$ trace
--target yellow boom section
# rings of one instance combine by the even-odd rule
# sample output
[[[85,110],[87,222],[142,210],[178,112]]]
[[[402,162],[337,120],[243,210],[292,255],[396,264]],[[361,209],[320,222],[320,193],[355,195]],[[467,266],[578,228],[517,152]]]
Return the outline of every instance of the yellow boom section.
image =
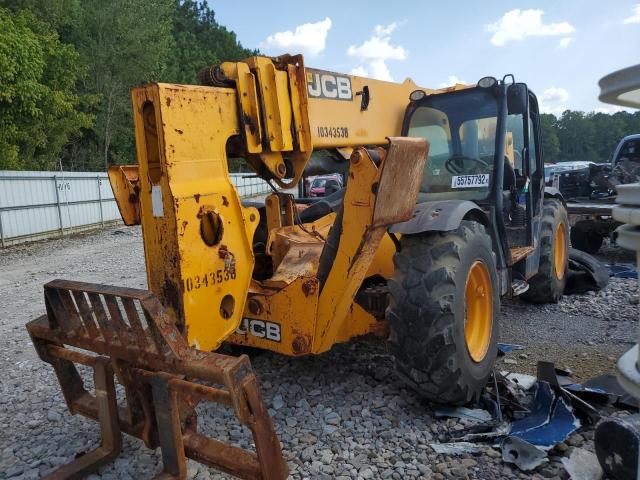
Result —
[[[251,241],[258,222],[256,209],[243,207],[228,174],[225,150],[228,138],[239,133],[235,92],[231,89],[155,84],[133,90],[134,115],[139,166],[141,215],[149,288],[160,297],[194,346],[200,346],[199,339],[218,339],[228,336],[239,324],[254,262]],[[210,348],[216,342],[206,342],[202,347]],[[196,318],[203,319],[199,322],[188,321]]]
[[[351,148],[362,145],[385,145],[387,137],[400,135],[404,113],[412,91],[419,89],[432,94],[434,90],[419,87],[409,79],[400,84],[303,67],[303,57],[285,55],[277,58],[253,57],[241,62],[227,63],[201,71],[201,80],[212,86],[234,86],[238,94],[240,108],[239,127],[244,134],[246,157],[258,172],[268,171],[281,187],[291,187],[297,183],[313,150],[332,148]]]
[[[409,102],[409,93],[420,88],[410,79],[401,84],[311,69],[307,69],[306,74],[308,98],[308,105],[312,142],[314,149],[345,147],[352,147],[360,145],[385,145],[387,137],[400,135],[405,110]],[[421,89],[429,93],[433,90]]]

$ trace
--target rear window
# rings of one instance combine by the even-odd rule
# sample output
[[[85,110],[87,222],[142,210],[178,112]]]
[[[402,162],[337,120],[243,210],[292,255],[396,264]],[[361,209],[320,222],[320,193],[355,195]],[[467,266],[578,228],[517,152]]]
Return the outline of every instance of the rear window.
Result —
[[[640,140],[637,140],[629,140],[624,144],[620,150],[617,160],[624,158],[628,158],[628,159],[637,161],[640,160]]]

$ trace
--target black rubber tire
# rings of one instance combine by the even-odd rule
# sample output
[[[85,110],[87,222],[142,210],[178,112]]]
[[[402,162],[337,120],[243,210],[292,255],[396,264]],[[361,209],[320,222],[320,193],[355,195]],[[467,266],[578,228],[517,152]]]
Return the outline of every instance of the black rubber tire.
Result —
[[[570,237],[572,247],[576,249],[590,254],[594,254],[598,252],[602,245],[604,237],[599,233],[594,231],[588,227],[588,224],[583,224],[579,222],[571,228]]]
[[[587,253],[571,247],[569,257],[569,266],[566,285],[564,293],[568,295],[584,293],[590,291],[597,291],[601,290],[607,286],[609,282],[609,271],[599,260]]]
[[[538,273],[529,280],[529,289],[519,296],[524,300],[534,303],[556,303],[563,295],[566,283],[569,257],[569,227],[567,211],[562,202],[556,199],[544,198],[543,211],[540,238],[540,257]],[[565,239],[565,263],[563,277],[559,279],[554,267],[555,249],[555,238],[560,224],[564,225]]]
[[[438,403],[463,404],[477,400],[491,373],[497,353],[500,307],[499,285],[491,238],[481,224],[471,221],[463,221],[457,230],[401,237],[401,250],[394,256],[395,274],[388,282],[392,300],[386,314],[391,331],[389,342],[390,349],[395,358],[396,368],[401,377],[426,400]],[[493,321],[489,347],[482,361],[475,363],[468,352],[465,337],[465,290],[468,272],[476,260],[482,261],[487,268],[492,286]]]

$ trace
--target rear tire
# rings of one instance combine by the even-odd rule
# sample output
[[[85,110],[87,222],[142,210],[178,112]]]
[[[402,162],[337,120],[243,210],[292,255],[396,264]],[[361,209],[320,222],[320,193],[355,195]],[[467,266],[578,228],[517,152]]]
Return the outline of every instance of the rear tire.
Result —
[[[598,252],[602,245],[603,241],[603,236],[599,233],[592,230],[589,222],[579,222],[571,228],[570,234],[571,244],[574,248],[590,254],[594,254]]]
[[[497,352],[500,305],[498,280],[491,238],[480,223],[464,220],[457,230],[401,237],[401,250],[394,257],[395,271],[394,278],[389,280],[391,302],[386,314],[392,332],[388,342],[396,360],[396,367],[401,377],[425,399],[436,403],[463,404],[478,398],[491,373]]]
[[[569,257],[569,230],[568,217],[565,207],[559,200],[544,198],[540,242],[540,257],[538,273],[529,280],[530,288],[519,297],[533,303],[556,303],[563,295],[566,283]]]

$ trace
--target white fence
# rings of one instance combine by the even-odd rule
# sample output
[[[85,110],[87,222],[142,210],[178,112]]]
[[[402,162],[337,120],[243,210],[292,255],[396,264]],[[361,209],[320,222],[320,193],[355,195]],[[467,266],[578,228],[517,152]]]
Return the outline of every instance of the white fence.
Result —
[[[120,217],[106,173],[102,172],[48,172],[0,171],[0,246],[4,246],[36,239],[62,235],[81,230],[89,229],[120,221]],[[232,180],[243,198],[268,193],[271,189],[264,181],[249,174],[231,174]]]

